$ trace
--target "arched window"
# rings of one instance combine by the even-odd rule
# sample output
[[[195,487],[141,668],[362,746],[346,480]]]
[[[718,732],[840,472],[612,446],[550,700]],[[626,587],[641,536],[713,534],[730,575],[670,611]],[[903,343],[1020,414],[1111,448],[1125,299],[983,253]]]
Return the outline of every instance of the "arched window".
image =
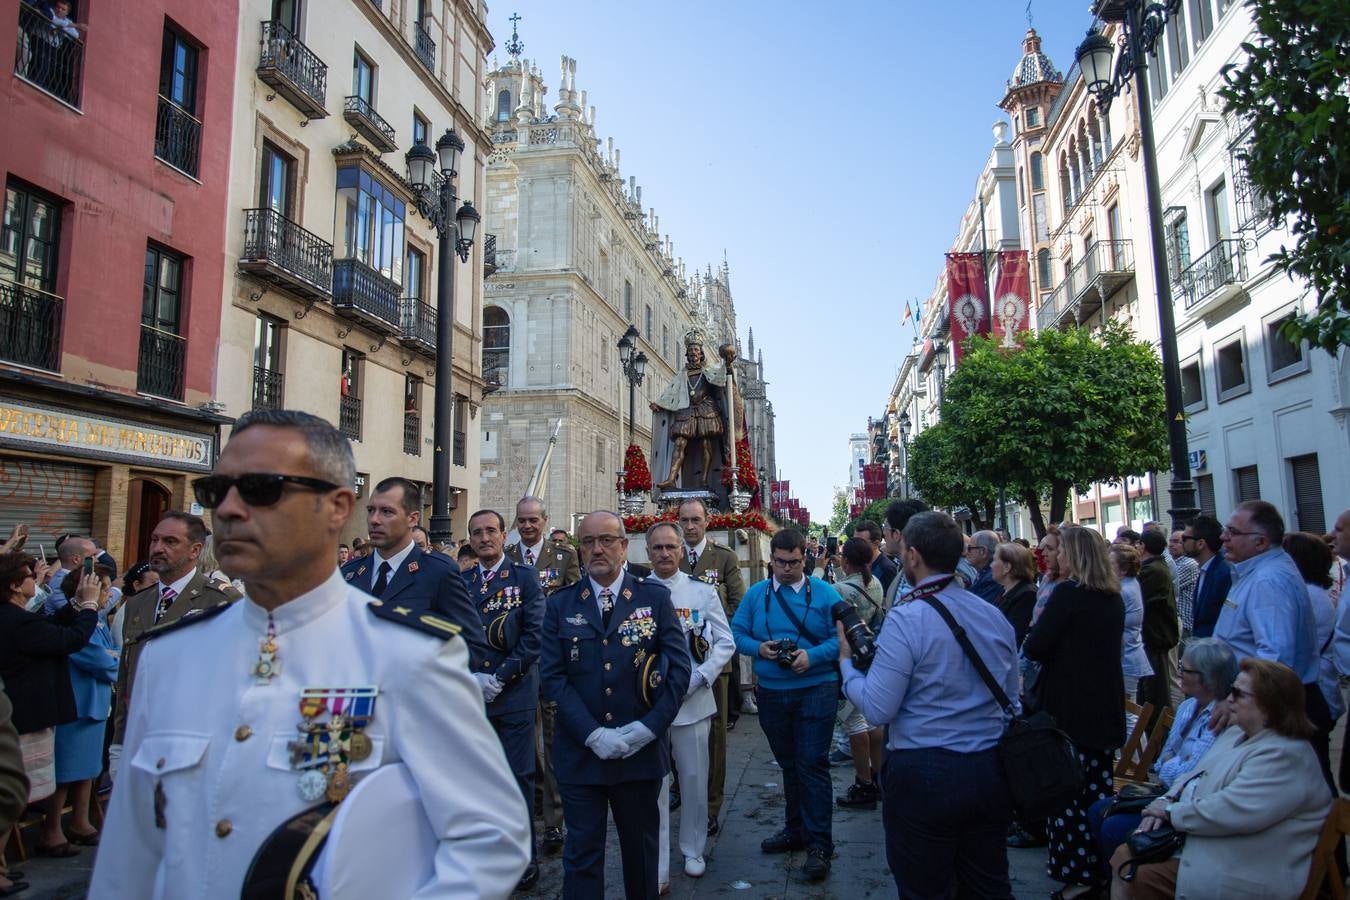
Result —
[[[1101,168],[1104,156],[1104,149],[1101,141],[1100,120],[1100,111],[1095,104],[1090,107],[1088,123],[1088,134],[1090,138],[1094,168]]]
[[[1035,151],[1030,155],[1031,178],[1032,191],[1045,190],[1045,184],[1042,155],[1039,151]]]
[[[1081,190],[1086,190],[1088,183],[1091,179],[1095,168],[1093,164],[1088,143],[1085,123],[1080,122],[1078,133],[1078,150],[1080,158],[1080,180]]]
[[[511,93],[509,89],[504,89],[498,93],[497,101],[496,116],[497,121],[508,121],[511,113]]]
[[[1050,252],[1048,248],[1043,248],[1037,252],[1037,272],[1038,288],[1042,291],[1048,291],[1052,283],[1051,260]]]
[[[505,387],[508,381],[510,354],[510,322],[506,312],[499,307],[489,306],[484,309],[483,318],[483,336],[482,369],[484,381],[490,386]]]

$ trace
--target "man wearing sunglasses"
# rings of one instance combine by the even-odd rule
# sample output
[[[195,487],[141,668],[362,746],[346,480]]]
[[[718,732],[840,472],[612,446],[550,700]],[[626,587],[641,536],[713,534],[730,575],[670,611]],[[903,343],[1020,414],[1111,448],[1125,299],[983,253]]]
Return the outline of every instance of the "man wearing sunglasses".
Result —
[[[317,821],[333,811],[366,774],[398,762],[405,766],[435,845],[434,860],[405,858],[408,847],[370,845],[359,864],[393,872],[430,869],[421,894],[506,897],[530,862],[528,811],[487,718],[459,628],[434,611],[373,598],[346,582],[336,569],[333,550],[353,511],[355,468],[349,443],[329,422],[302,412],[260,409],[239,418],[212,475],[193,483],[197,501],[213,512],[215,548],[222,570],[245,583],[245,599],[185,617],[147,632],[128,718],[124,768],[113,793],[90,893],[91,898],[239,896],[259,850],[278,826],[310,810]]]

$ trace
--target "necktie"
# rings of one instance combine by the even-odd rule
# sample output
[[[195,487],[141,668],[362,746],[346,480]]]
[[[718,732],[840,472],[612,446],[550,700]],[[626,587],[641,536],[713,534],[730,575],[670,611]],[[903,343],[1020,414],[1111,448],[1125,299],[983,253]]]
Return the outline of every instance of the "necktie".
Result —
[[[525,553],[525,561],[527,565],[532,566],[535,564],[536,559],[535,555],[531,549],[526,548]]]
[[[388,585],[389,575],[391,571],[391,567],[388,561],[382,561],[378,569],[377,577],[371,593],[376,597],[381,597]]]
[[[602,619],[605,629],[608,630],[614,607],[614,595],[607,589],[603,589],[600,594],[600,601],[602,613]]]
[[[697,565],[698,555],[695,549],[691,548],[689,551],[689,557],[691,569]]]
[[[158,623],[170,607],[177,594],[172,588],[167,586],[162,589],[160,597],[156,607],[154,622]]]

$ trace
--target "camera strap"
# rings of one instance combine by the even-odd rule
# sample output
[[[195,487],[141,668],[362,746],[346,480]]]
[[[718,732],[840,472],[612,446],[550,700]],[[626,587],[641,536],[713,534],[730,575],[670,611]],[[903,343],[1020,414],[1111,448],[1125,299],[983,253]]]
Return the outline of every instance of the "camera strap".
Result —
[[[801,619],[796,615],[782,595],[780,590],[774,587],[772,580],[765,598],[766,629],[772,639],[772,634],[768,627],[768,619],[769,607],[767,594],[771,593],[784,613],[797,630],[797,636],[799,641],[804,635],[812,637],[813,643],[816,639],[808,632]],[[810,576],[804,576],[805,588],[806,610],[809,614],[812,602]]]
[[[936,594],[949,583],[950,579],[939,584],[922,586],[905,599],[921,600],[927,603],[937,612],[947,625],[958,643],[999,706],[1011,717],[1015,717],[1015,710],[1009,697],[994,677],[973,645],[964,627],[960,625],[944,604],[936,598]]]

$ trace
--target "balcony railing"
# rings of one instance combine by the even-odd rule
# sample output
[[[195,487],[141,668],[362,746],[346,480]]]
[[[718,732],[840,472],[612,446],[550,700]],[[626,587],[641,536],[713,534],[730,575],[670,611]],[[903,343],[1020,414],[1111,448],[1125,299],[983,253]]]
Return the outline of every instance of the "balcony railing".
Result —
[[[239,262],[240,269],[277,284],[303,297],[311,299],[328,299],[332,292],[333,266],[333,246],[271,208],[245,209],[244,245]]]
[[[461,431],[454,431],[452,437],[452,463],[458,466],[462,466],[466,465],[465,447],[466,443],[465,433]]]
[[[176,334],[142,324],[139,349],[137,389],[140,393],[181,401],[184,393],[186,350],[186,339]]]
[[[391,152],[396,149],[395,132],[392,126],[379,115],[368,101],[359,96],[347,96],[344,103],[344,119],[350,124],[380,152]]]
[[[58,296],[11,282],[0,281],[0,359],[11,363],[59,372],[64,299]]]
[[[426,29],[420,24],[415,24],[415,48],[416,54],[421,62],[434,72],[436,67],[436,44]]]
[[[161,95],[158,104],[155,141],[155,156],[170,165],[195,178],[199,170],[201,133],[202,125],[201,121],[177,104]]]
[[[333,307],[340,315],[358,322],[381,334],[396,334],[401,332],[400,286],[359,260],[343,259],[334,262]]]
[[[339,429],[343,435],[353,440],[361,440],[362,410],[362,402],[360,398],[351,396],[342,396],[340,404]]]
[[[1220,240],[1204,254],[1195,260],[1175,278],[1174,291],[1184,300],[1186,312],[1195,312],[1231,295],[1247,278],[1243,241],[1235,239]]]
[[[405,454],[417,456],[421,454],[421,417],[419,413],[413,412],[405,412],[404,421],[404,430],[403,449]]]
[[[290,102],[309,119],[327,117],[326,99],[327,65],[281,22],[263,21],[262,26],[262,48],[257,71],[258,77]]]
[[[406,346],[432,356],[436,354],[437,340],[437,314],[436,309],[418,298],[409,297],[402,300],[402,308],[403,314],[401,343]]]
[[[283,395],[284,373],[256,366],[254,370],[252,409],[257,410],[274,410],[283,408]]]
[[[1083,323],[1130,280],[1135,276],[1131,240],[1098,240],[1089,245],[1083,258],[1069,270],[1065,277],[1051,294],[1043,297],[1037,316],[1039,329],[1044,330]]]
[[[487,234],[484,239],[483,250],[483,257],[484,277],[490,276],[498,270],[497,256],[497,235],[493,234]]]
[[[20,2],[19,11],[15,72],[18,76],[77,109],[80,105],[84,44],[82,40],[53,25],[51,19],[40,10],[26,2]]]

